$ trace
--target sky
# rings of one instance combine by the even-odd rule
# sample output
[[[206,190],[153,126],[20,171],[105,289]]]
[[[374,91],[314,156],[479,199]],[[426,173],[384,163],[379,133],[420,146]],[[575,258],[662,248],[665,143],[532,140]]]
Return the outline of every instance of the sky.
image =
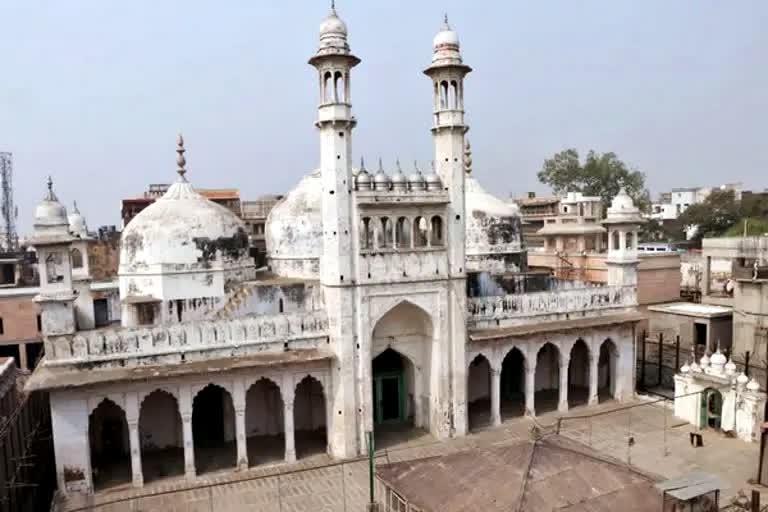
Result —
[[[374,162],[380,155],[390,170],[399,157],[407,174],[416,159],[424,166],[432,159],[430,81],[421,73],[431,60],[432,41],[446,11],[460,38],[464,61],[474,69],[465,81],[465,106],[473,155],[473,173],[487,189],[502,197],[548,191],[535,177],[545,159],[566,148],[617,153],[621,159],[645,173],[653,196],[672,187],[715,185],[741,181],[748,190],[768,188],[768,3],[764,0],[647,0],[533,1],[445,0],[337,0],[337,11],[348,26],[351,49],[362,61],[351,77],[353,109],[359,123],[353,134],[353,153]],[[188,178],[197,188],[238,187],[243,199],[287,191],[318,164],[318,138],[314,124],[318,99],[316,71],[306,63],[317,47],[319,26],[330,6],[322,0],[225,0],[133,0],[129,2],[0,0],[0,150],[13,152],[15,196],[21,233],[31,230],[35,206],[44,194],[46,176],[53,175],[57,196],[69,206],[75,199],[91,227],[120,223],[120,199],[140,195],[149,184],[175,180],[175,136],[182,131],[186,141]]]

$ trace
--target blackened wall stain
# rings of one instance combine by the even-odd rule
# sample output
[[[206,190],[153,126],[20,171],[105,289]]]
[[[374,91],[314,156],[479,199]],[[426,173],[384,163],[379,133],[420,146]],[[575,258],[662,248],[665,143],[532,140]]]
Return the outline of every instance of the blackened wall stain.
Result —
[[[197,237],[193,239],[197,249],[201,251],[201,255],[197,261],[207,267],[215,260],[217,251],[221,251],[222,255],[225,260],[236,260],[247,254],[248,248],[248,238],[244,229],[240,228],[233,237],[220,237],[213,239],[201,237]]]

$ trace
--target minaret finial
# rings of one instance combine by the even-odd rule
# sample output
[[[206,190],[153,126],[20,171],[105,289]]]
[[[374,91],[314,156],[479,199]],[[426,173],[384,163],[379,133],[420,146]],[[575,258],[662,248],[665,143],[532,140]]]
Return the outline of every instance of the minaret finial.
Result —
[[[47,192],[45,198],[45,200],[50,201],[56,201],[58,200],[54,192],[53,191],[53,181],[51,176],[49,175],[46,182],[47,186]]]
[[[396,167],[397,171],[402,171],[399,159],[399,157],[397,157],[396,160]]]
[[[365,169],[364,158],[365,157],[361,156],[360,161],[360,171],[364,171]]]
[[[75,199],[73,202],[73,212],[75,213],[79,213],[79,210],[77,205],[77,201]]]
[[[379,168],[378,170],[383,172],[383,164],[382,159],[383,158],[379,157]]]
[[[444,28],[450,30],[450,24],[449,26],[448,15],[446,11],[444,14]]]
[[[181,180],[186,181],[185,175],[187,171],[185,170],[186,161],[184,155],[185,152],[183,135],[180,132],[177,138],[177,165],[178,167],[177,172],[180,176]]]
[[[335,4],[335,0],[331,0],[331,13],[334,15],[336,15]]]
[[[419,171],[418,162],[417,160],[414,160],[414,169],[417,171]]]

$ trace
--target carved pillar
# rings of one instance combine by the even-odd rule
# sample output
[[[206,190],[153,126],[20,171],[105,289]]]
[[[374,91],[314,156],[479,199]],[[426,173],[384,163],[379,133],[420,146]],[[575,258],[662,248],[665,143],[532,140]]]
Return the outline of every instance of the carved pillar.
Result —
[[[589,362],[589,396],[588,405],[594,405],[599,402],[598,395],[598,358],[594,354],[590,353]]]
[[[711,261],[711,257],[707,256],[704,259],[704,261],[701,278],[701,290],[702,296],[707,296],[710,292],[710,281]]]
[[[284,426],[285,448],[285,462],[296,462],[296,460],[294,429],[294,405],[293,401],[286,401],[284,404]]]
[[[143,476],[141,454],[141,445],[139,433],[139,407],[138,394],[134,392],[126,393],[126,418],[129,430],[129,448],[131,457],[132,481],[134,487],[143,487]]]
[[[245,384],[243,379],[235,379],[234,384],[233,402],[235,413],[235,423],[237,456],[237,466],[239,470],[247,470],[249,464],[248,459],[246,429],[245,417],[246,403],[246,397]]]
[[[498,426],[502,423],[501,414],[500,394],[501,378],[501,370],[492,367],[490,371],[491,383],[491,422],[492,426]]]
[[[294,422],[294,406],[295,390],[292,375],[284,375],[282,390],[284,409],[284,428],[285,450],[285,462],[296,462]]]
[[[535,361],[527,364],[525,371],[525,406],[526,410],[525,412],[526,416],[535,417],[535,381],[536,365]]]
[[[192,410],[193,402],[189,386],[182,386],[180,389],[180,404],[179,404],[182,421],[184,458],[185,470],[185,477],[188,479],[195,479],[196,473],[194,447],[192,423]]]
[[[567,412],[569,407],[568,404],[568,380],[569,357],[561,357],[559,372],[559,395],[558,412]]]

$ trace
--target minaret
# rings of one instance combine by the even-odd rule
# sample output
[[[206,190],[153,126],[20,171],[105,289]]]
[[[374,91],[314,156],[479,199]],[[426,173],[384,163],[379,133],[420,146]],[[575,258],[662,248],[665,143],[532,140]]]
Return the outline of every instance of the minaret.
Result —
[[[433,126],[431,130],[434,138],[436,168],[450,197],[449,216],[448,222],[449,272],[450,277],[465,277],[465,190],[464,152],[465,148],[465,134],[469,128],[464,124],[463,87],[463,79],[472,69],[462,62],[458,34],[450,27],[446,16],[442,30],[435,36],[432,64],[423,72],[433,80]]]
[[[69,230],[69,223],[65,207],[60,203],[53,190],[53,181],[49,176],[47,184],[48,189],[44,198],[38,205],[35,212],[34,230],[31,242],[37,253],[40,284],[40,293],[34,298],[41,308],[42,329],[47,353],[55,354],[56,337],[73,334],[76,330],[74,304],[76,297],[73,286],[71,256],[71,244],[74,239]]]
[[[638,231],[641,224],[645,222],[640,211],[634,204],[633,200],[622,187],[619,193],[612,201],[611,205],[607,210],[607,216],[602,222],[608,229],[608,250],[606,262],[608,272],[607,281],[608,286],[637,286],[638,246]]]
[[[93,241],[88,233],[86,221],[79,210],[76,202],[74,202],[72,211],[68,214],[69,230],[74,239],[71,244],[71,256],[73,287],[78,295],[75,302],[76,322],[77,330],[93,329],[96,325],[93,298],[90,292],[91,281],[88,248]]]
[[[343,458],[358,455],[356,376],[355,352],[356,347],[353,262],[357,244],[353,237],[352,204],[351,134],[356,122],[351,109],[350,71],[360,60],[350,52],[347,40],[347,27],[338,16],[332,3],[330,14],[321,22],[319,48],[308,62],[318,70],[320,99],[316,124],[320,135],[320,170],[322,189],[323,252],[320,259],[320,280],[324,295],[329,324],[329,342],[335,356],[331,373],[332,398],[329,404],[330,409],[328,431],[329,450],[333,456]]]
[[[446,16],[442,30],[435,36],[432,63],[424,72],[433,81],[433,126],[431,130],[434,140],[436,170],[449,197],[446,226],[447,232],[448,270],[447,293],[448,304],[447,313],[448,330],[451,334],[437,368],[431,370],[450,377],[442,380],[436,395],[449,398],[442,401],[436,417],[451,417],[450,431],[441,427],[437,429],[437,437],[461,436],[467,433],[466,358],[466,285],[465,247],[465,134],[468,129],[464,122],[463,97],[463,79],[472,69],[462,61],[458,36],[450,27]],[[450,409],[444,409],[446,403],[450,403]]]
[[[337,15],[333,3],[330,13],[320,25],[320,44],[316,53],[308,62],[318,70],[320,99],[316,124],[320,135],[320,169],[323,192],[322,211],[324,236],[323,255],[320,263],[321,282],[328,286],[345,286],[351,283],[353,276],[352,265],[351,192],[353,188],[351,162],[351,134],[356,122],[352,112],[350,92],[350,70],[361,61],[351,53],[347,40],[347,26]]]

